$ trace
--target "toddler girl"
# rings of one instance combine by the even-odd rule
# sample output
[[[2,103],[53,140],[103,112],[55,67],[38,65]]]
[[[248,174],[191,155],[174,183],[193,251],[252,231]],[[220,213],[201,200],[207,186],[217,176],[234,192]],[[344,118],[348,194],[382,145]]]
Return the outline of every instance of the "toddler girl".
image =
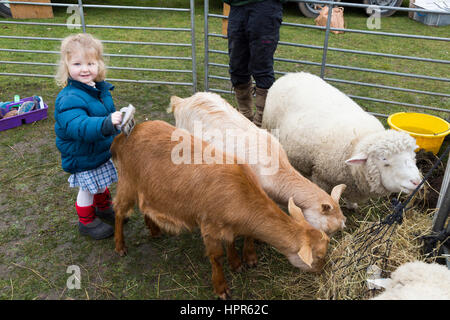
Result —
[[[56,78],[57,84],[63,88],[57,96],[55,104],[55,122],[56,146],[61,153],[62,165],[63,170],[71,174],[68,180],[71,187],[79,187],[75,208],[79,218],[78,229],[81,234],[90,236],[95,239],[102,239],[113,235],[114,229],[108,224],[102,222],[99,218],[110,222],[114,222],[114,212],[111,206],[111,197],[107,186],[117,181],[117,172],[111,160],[110,147],[114,137],[120,132],[114,127],[121,123],[122,117],[121,113],[116,111],[110,91],[114,89],[113,85],[105,81],[106,68],[103,57],[103,47],[100,41],[89,34],[83,33],[66,37],[62,42],[60,62]]]

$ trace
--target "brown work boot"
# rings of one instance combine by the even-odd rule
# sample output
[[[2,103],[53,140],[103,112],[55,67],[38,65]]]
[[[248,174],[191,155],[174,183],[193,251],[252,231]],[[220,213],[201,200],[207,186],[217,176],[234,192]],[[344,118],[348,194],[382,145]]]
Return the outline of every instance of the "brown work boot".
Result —
[[[256,87],[255,90],[256,97],[255,98],[256,112],[254,116],[253,122],[257,127],[261,127],[265,105],[268,89],[264,89]]]
[[[252,86],[252,81],[250,80],[249,82],[244,84],[240,84],[234,87],[236,100],[238,104],[238,108],[241,114],[242,114],[246,117],[251,121],[253,121],[253,109]]]

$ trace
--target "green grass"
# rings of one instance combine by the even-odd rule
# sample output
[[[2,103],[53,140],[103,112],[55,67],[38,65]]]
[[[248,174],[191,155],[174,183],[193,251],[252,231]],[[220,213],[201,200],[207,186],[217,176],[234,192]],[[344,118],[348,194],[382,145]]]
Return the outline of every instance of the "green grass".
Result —
[[[199,232],[177,236],[164,235],[161,239],[150,240],[141,215],[137,211],[125,228],[125,240],[129,249],[128,257],[122,258],[115,254],[113,240],[93,241],[79,236],[76,225],[77,221],[74,205],[77,191],[68,188],[68,174],[62,171],[58,152],[54,143],[54,100],[59,91],[52,79],[40,78],[0,76],[0,101],[10,101],[16,93],[23,97],[39,94],[49,106],[48,119],[0,133],[0,264],[0,299],[213,299],[210,264],[204,253],[204,247]],[[279,282],[294,287],[300,281],[314,279],[314,275],[302,274],[288,263],[283,256],[267,245],[260,242],[257,246],[260,261],[256,269],[245,269],[240,273],[231,273],[226,263],[224,268],[235,299],[274,299],[319,298],[312,287],[307,294],[288,289]],[[174,124],[173,116],[165,113],[171,95],[190,96],[193,88],[185,86],[153,85],[117,82],[113,95],[117,109],[131,103],[137,107],[137,122],[147,119],[162,119]],[[330,47],[336,47],[444,59],[448,58],[448,47],[444,42],[400,39],[347,33],[330,36]],[[133,10],[89,9],[85,10],[87,24],[103,24],[178,27],[189,27],[188,13],[144,12]],[[449,70],[441,65],[329,52],[327,61],[330,63],[445,77]],[[445,82],[416,80],[368,73],[353,72],[327,68],[325,76],[448,93],[450,88]],[[128,30],[87,29],[102,40],[120,40],[177,42],[190,43],[190,33]],[[448,101],[440,98],[344,85],[335,85],[349,94],[448,108]],[[428,27],[407,18],[406,14],[397,13],[393,17],[382,19],[382,31],[448,37],[448,28]],[[40,36],[62,38],[73,32],[63,27],[46,27],[0,24],[0,35]],[[110,53],[175,56],[191,56],[185,48],[142,46],[124,46],[105,44],[105,52]],[[108,65],[154,68],[190,69],[190,62],[110,57]],[[110,70],[107,78],[139,79],[165,81],[191,82],[190,74],[129,72]],[[196,30],[198,90],[204,89],[203,1],[196,1]],[[318,45],[323,45],[324,31],[286,27],[281,30],[281,40]],[[59,41],[15,40],[2,39],[0,48],[58,51]],[[280,46],[277,53],[279,57],[320,62],[321,51]],[[59,57],[55,54],[7,53],[0,51],[0,60],[29,61],[56,63]],[[54,67],[1,64],[2,72],[54,74]],[[354,29],[365,29],[366,16],[363,12],[353,9],[345,9],[346,27]],[[69,290],[66,286],[69,265],[78,265],[81,269],[81,290]],[[313,24],[313,19],[302,17],[294,4],[290,3],[285,6],[284,21]],[[276,69],[282,71],[297,71],[306,70],[318,74],[319,68],[296,64],[276,63]],[[368,110],[387,113],[406,109],[401,107],[361,102]],[[185,7],[187,2],[180,0],[162,1],[144,1],[139,5]],[[55,19],[34,21],[64,23],[68,16],[64,8],[54,8]],[[226,50],[226,41],[211,38],[211,48]],[[211,81],[211,87],[229,90],[230,86],[227,81]],[[134,1],[87,1],[91,3],[135,5]],[[220,33],[221,21],[214,18],[210,24],[211,32]],[[213,54],[210,61],[227,64],[227,56]],[[211,1],[210,10],[220,14],[222,1]],[[213,74],[228,76],[226,69],[215,68]],[[224,96],[234,104],[230,96]]]

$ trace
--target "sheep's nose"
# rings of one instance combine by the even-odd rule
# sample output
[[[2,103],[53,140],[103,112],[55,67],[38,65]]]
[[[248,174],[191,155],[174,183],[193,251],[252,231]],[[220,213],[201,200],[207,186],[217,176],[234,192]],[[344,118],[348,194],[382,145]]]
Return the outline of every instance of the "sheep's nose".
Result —
[[[416,180],[410,180],[410,181],[413,185],[418,186],[420,183],[420,181]]]

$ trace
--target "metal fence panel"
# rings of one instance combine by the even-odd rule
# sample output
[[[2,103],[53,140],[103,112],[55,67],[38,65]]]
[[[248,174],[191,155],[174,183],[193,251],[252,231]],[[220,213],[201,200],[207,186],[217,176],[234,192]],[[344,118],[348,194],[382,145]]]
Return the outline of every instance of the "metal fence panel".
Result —
[[[42,34],[45,34],[45,27],[56,28],[80,29],[80,32],[90,32],[95,35],[95,29],[106,29],[136,32],[155,32],[162,34],[161,39],[170,33],[177,35],[173,41],[162,42],[152,41],[138,41],[131,38],[126,41],[101,39],[102,43],[112,46],[133,46],[133,48],[147,48],[168,47],[177,48],[183,52],[176,52],[173,56],[141,54],[133,54],[125,52],[117,53],[108,52],[108,46],[104,55],[112,60],[115,64],[106,66],[110,71],[106,80],[113,81],[146,84],[161,84],[185,86],[191,86],[193,93],[197,91],[196,51],[195,38],[195,11],[194,0],[190,0],[188,8],[179,8],[90,4],[83,4],[83,0],[76,0],[72,3],[53,3],[25,2],[0,0],[0,3],[7,4],[33,5],[59,7],[67,8],[67,13],[76,14],[79,19],[74,22],[68,20],[63,23],[57,22],[34,22],[10,19],[0,20],[0,24],[7,25],[36,26],[44,28]],[[146,12],[155,14],[159,11],[167,11],[179,14],[181,19],[186,19],[186,28],[176,28],[165,26],[105,25],[97,25],[89,24],[89,16],[85,17],[85,11],[90,10],[135,10],[139,12]],[[39,66],[56,68],[56,63],[40,62],[37,58],[31,61],[19,61],[15,54],[20,53],[33,54],[37,56],[46,55],[58,55],[60,51],[50,50],[35,50],[19,49],[1,46],[0,52],[8,52],[12,54],[11,59],[0,59],[1,76],[19,76],[43,78],[53,78],[54,74],[48,74],[24,72],[4,72],[7,65],[26,66]],[[37,41],[41,41],[43,45],[53,42],[59,42],[64,38],[37,36],[13,36],[0,34],[0,39],[10,39]],[[149,73],[169,74],[180,75],[186,81],[162,81],[145,78]],[[126,64],[125,60],[136,59],[144,61],[146,65],[155,65],[155,67],[134,67]],[[167,62],[169,66],[165,68],[157,67],[160,63],[159,61]],[[116,78],[114,74],[120,71],[120,76]],[[136,78],[137,74],[142,75],[140,79]],[[182,33],[188,35],[183,37]],[[48,73],[53,73],[53,69]],[[113,75],[111,79],[109,74]],[[190,74],[189,78],[185,77]]]

